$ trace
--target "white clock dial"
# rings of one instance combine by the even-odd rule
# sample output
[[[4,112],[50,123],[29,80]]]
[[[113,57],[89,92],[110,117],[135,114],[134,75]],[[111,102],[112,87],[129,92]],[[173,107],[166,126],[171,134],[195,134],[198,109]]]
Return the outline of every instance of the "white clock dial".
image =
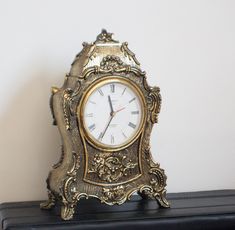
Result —
[[[90,93],[83,106],[83,117],[84,127],[89,136],[94,140],[104,146],[110,147],[114,147],[123,145],[130,142],[134,138],[138,132],[142,123],[143,111],[141,98],[138,92],[132,87],[120,81],[112,81],[101,85],[97,88],[91,89]]]

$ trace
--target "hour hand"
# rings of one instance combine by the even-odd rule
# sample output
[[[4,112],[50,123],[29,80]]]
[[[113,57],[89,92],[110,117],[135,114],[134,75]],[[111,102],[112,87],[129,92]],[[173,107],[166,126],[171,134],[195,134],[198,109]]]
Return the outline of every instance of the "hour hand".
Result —
[[[108,99],[111,111],[111,116],[114,112],[113,107],[110,95],[108,95]]]

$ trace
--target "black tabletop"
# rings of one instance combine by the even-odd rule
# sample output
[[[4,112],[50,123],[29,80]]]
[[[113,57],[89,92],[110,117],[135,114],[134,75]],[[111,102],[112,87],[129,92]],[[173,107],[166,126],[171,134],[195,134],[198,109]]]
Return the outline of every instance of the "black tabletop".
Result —
[[[191,192],[185,193],[176,193],[168,194],[167,197],[171,204],[171,208],[159,208],[155,200],[143,200],[137,195],[122,205],[109,206],[104,204],[101,204],[99,200],[93,199],[83,200],[79,201],[73,220],[65,221],[61,220],[60,215],[60,208],[58,206],[51,210],[40,210],[39,205],[41,201],[30,201],[24,202],[4,203],[0,205],[0,217],[2,229],[78,229],[91,230],[126,229],[130,230],[133,229],[137,230],[144,229],[149,230],[153,229],[168,230],[186,230],[211,229],[215,230],[219,229],[224,230],[235,229],[235,190],[216,190],[214,191]]]

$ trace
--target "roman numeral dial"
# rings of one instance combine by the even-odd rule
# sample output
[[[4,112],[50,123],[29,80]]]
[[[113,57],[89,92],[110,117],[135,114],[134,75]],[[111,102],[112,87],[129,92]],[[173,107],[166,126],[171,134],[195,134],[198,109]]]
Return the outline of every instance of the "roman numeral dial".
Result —
[[[117,80],[113,79],[109,81],[104,81],[104,84],[100,83],[98,88],[95,84],[88,92],[86,98],[83,102],[81,114],[85,114],[82,117],[83,126],[85,130],[85,135],[94,145],[98,145],[104,148],[119,148],[129,143],[134,140],[139,132],[143,121],[143,100],[141,94],[136,86],[131,84],[125,80]]]

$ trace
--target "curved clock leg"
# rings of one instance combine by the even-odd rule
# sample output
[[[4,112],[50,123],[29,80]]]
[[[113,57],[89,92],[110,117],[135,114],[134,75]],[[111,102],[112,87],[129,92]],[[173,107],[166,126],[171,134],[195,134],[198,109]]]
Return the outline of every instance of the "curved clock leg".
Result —
[[[138,194],[139,195],[144,199],[148,199],[148,197],[152,199],[155,199],[158,203],[160,207],[168,208],[170,207],[170,203],[167,201],[166,196],[166,190],[164,190],[160,192],[153,192],[153,190],[150,190],[146,189],[148,190],[139,191]]]
[[[55,206],[55,202],[56,200],[54,195],[49,189],[48,192],[48,200],[44,202],[41,203],[40,206],[41,209],[50,209],[54,207]]]
[[[63,202],[61,209],[61,218],[64,220],[68,220],[72,219],[75,211],[74,206],[75,205],[67,202]]]
[[[158,193],[154,194],[154,197],[158,203],[161,207],[169,208],[170,207],[170,203],[167,201],[166,196],[166,190],[164,190]]]

